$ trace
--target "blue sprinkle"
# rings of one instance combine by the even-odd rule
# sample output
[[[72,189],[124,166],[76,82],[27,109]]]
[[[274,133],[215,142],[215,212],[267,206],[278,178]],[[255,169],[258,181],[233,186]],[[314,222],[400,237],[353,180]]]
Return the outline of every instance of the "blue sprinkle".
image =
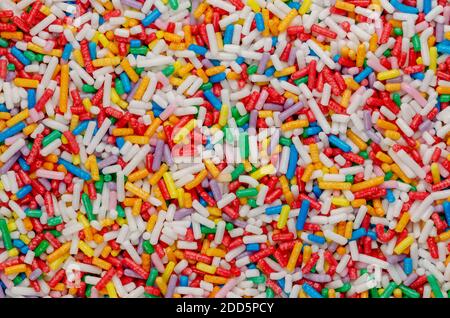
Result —
[[[265,209],[265,213],[268,215],[280,214],[282,209],[282,205],[278,205],[276,206],[268,207]]]
[[[312,128],[311,126],[304,129],[304,133],[307,137],[312,136],[319,134],[322,130],[321,127],[317,126],[313,126]]]
[[[270,77],[274,74],[276,70],[275,67],[272,66],[270,67],[269,68],[265,70],[264,74],[269,77]]]
[[[312,298],[323,298],[323,296],[318,292],[310,285],[308,283],[304,283],[302,286],[303,289],[306,294]]]
[[[91,178],[91,174],[77,167],[71,163],[63,159],[59,158],[57,163],[60,164],[61,164],[72,174],[86,181],[89,181]]]
[[[68,43],[67,43],[64,48],[63,51],[61,58],[66,61],[69,60],[70,56],[72,52],[73,48],[72,44]]]
[[[212,83],[217,83],[222,81],[226,79],[226,74],[225,72],[221,72],[221,73],[214,75],[209,78],[209,81]]]
[[[89,54],[91,58],[91,60],[97,59],[96,58],[97,54],[96,47],[96,43],[92,42],[91,41],[88,45],[89,50]]]
[[[389,203],[391,203],[395,202],[395,198],[391,189],[387,189],[387,196],[386,196]]]
[[[443,204],[443,206],[445,217],[447,224],[450,224],[450,202],[446,201]]]
[[[122,72],[119,77],[120,77],[121,83],[122,81],[123,87],[125,92],[128,93],[132,90],[132,88],[130,80],[125,72]]]
[[[0,133],[0,142],[2,142],[6,140],[6,139],[15,135],[23,130],[26,126],[27,125],[23,122],[20,122],[15,125],[1,132]]]
[[[330,144],[331,144],[339,148],[343,151],[345,152],[349,152],[351,151],[351,147],[345,142],[336,136],[335,135],[331,135],[328,137]]]
[[[21,240],[19,239],[14,239],[16,240],[12,240],[14,241],[12,242],[15,247],[20,249],[21,248],[26,244]]]
[[[30,169],[30,167],[22,157],[19,157],[18,162],[22,170],[25,170],[23,171],[28,172]]]
[[[240,57],[239,57],[235,60],[236,62],[236,63],[240,65],[240,64],[244,63],[245,59],[246,58]]]
[[[180,282],[180,286],[186,287],[187,285],[188,287],[188,276],[182,275],[179,280]]]
[[[310,205],[310,202],[307,200],[303,200],[297,220],[296,227],[297,230],[303,230],[304,226],[306,220]]]
[[[286,178],[290,180],[291,179],[294,177],[295,173],[297,167],[298,155],[297,149],[296,149],[294,144],[291,144],[290,147],[290,153],[288,167],[286,174]]]
[[[16,194],[17,198],[20,199],[24,198],[24,197],[32,191],[32,186],[30,185],[26,185],[20,189]]]
[[[324,244],[326,242],[325,238],[314,234],[308,234],[307,238],[312,242],[320,244]]]
[[[249,251],[258,251],[260,250],[259,245],[260,244],[254,243],[250,244],[247,244],[246,246],[246,250]]]
[[[314,184],[312,191],[316,197],[317,198],[319,198],[322,193],[322,190],[319,188],[317,184]]]
[[[417,8],[410,6],[405,5],[397,0],[393,0],[389,3],[391,3],[391,5],[399,11],[406,13],[413,14],[418,14],[419,12]]]
[[[26,65],[30,65],[31,63],[31,62],[18,48],[14,46],[15,47],[12,47],[10,51],[12,55],[16,57],[22,64]]]
[[[78,135],[85,131],[87,128],[89,122],[90,121],[86,120],[78,124],[78,125],[72,132],[74,136]]]
[[[132,39],[131,41],[130,39],[130,48],[139,48],[141,45],[141,41],[136,39]]]
[[[352,235],[350,239],[350,241],[355,240],[357,240],[362,237],[366,235],[366,230],[364,228],[360,228],[358,229],[354,231],[353,231]]]
[[[264,22],[262,14],[258,12],[258,13],[255,14],[255,17],[256,27],[259,32],[261,32],[265,30]]]
[[[125,143],[125,141],[123,137],[117,137],[116,140],[116,144],[120,150],[121,147],[122,148]]]
[[[432,1],[430,0],[423,0],[423,11],[426,15],[427,14],[431,11]]]
[[[161,12],[157,9],[155,9],[141,21],[142,25],[143,25],[146,27],[150,25],[150,24],[154,22],[161,16]]]
[[[412,259],[410,258],[405,258],[403,262],[404,262],[403,265],[405,274],[407,274],[407,275],[411,274],[413,270],[413,266]]]
[[[224,38],[223,40],[224,44],[230,44],[232,43],[232,39],[234,31],[234,25],[231,24],[227,26],[224,33]]]
[[[190,44],[188,48],[188,50],[194,51],[196,54],[204,56],[207,52],[208,51],[205,47],[194,44]]]
[[[366,68],[353,78],[357,83],[359,83],[367,77],[373,72],[373,69],[367,66]]]
[[[36,101],[36,90],[34,89],[28,89],[27,92],[28,93],[27,95],[28,109],[31,109],[35,107]]]
[[[365,234],[373,240],[377,240],[377,236],[375,232],[373,231],[367,231],[367,234]]]
[[[206,90],[205,92],[204,90],[204,95],[207,100],[211,103],[214,108],[220,111],[222,106],[222,105],[221,101],[217,98],[211,90]]]

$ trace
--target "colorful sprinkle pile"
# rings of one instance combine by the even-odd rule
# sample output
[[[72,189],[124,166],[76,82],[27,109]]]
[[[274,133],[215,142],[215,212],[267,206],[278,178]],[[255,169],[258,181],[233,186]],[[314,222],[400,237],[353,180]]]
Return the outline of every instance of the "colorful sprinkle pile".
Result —
[[[341,298],[448,298],[450,286],[450,2],[442,0],[0,0],[0,297],[92,297]]]

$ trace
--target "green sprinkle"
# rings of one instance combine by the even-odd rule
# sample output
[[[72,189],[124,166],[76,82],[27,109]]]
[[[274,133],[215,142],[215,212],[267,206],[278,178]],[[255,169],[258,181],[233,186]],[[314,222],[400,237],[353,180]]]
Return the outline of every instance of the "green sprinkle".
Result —
[[[421,47],[419,35],[417,34],[416,34],[411,38],[413,46],[415,52],[419,52],[421,51]]]
[[[61,216],[56,216],[58,217],[49,218],[47,224],[50,226],[56,226],[62,223],[63,221]]]
[[[131,54],[140,55],[146,55],[148,51],[148,48],[144,46],[140,46],[142,47],[134,48],[130,48],[130,52]]]
[[[169,4],[170,6],[173,10],[177,10],[179,6],[178,1],[179,0],[169,0]]]
[[[247,70],[247,74],[250,75],[255,74],[258,68],[258,66],[256,65],[252,65],[248,67]]]
[[[53,131],[45,137],[43,138],[42,142],[42,146],[45,147],[54,141],[60,138],[61,138],[62,133],[60,131],[56,130]]]
[[[279,140],[279,144],[281,144],[281,145],[289,147],[292,143],[292,140],[283,136],[281,136]]]
[[[46,251],[50,244],[47,240],[42,240],[36,248],[35,248],[34,252],[36,257],[38,257],[43,253]]]
[[[2,238],[4,243],[4,247],[8,250],[12,249],[13,247],[13,246],[9,230],[5,219],[0,219],[0,231],[2,234]]]
[[[96,217],[93,212],[93,209],[91,201],[89,197],[86,193],[83,193],[82,196],[82,202],[86,211],[87,217],[90,222],[96,219]]]
[[[435,297],[438,298],[442,298],[444,297],[441,290],[438,282],[434,275],[430,275],[432,274],[426,276]]]
[[[362,151],[357,154],[365,159],[368,159],[369,157],[367,151]]]
[[[157,269],[153,267],[150,271],[150,273],[146,282],[146,286],[153,286],[158,275],[158,271]]]
[[[30,51],[26,51],[22,54],[31,61],[34,61],[36,59],[36,55],[32,52]]]
[[[0,38],[0,47],[8,47],[8,41],[2,38]]]
[[[248,123],[250,118],[250,114],[248,113],[246,114],[245,115],[241,117],[237,120],[236,121],[237,126],[239,127],[243,126]]]
[[[200,89],[204,91],[206,90],[210,90],[212,87],[213,86],[212,83],[208,82],[209,83],[205,83],[201,85]]]
[[[393,172],[392,171],[388,171],[385,175],[384,180],[386,181],[390,180],[393,176]]]
[[[226,227],[225,227],[227,231],[230,231],[234,229],[234,225],[231,223],[226,223]]]
[[[150,254],[154,253],[154,248],[150,242],[148,241],[144,241],[142,246],[143,246],[144,251],[148,254]]]
[[[42,211],[37,209],[29,209],[25,211],[25,214],[28,216],[26,217],[36,218],[40,218],[42,215]]]
[[[212,229],[202,225],[201,228],[201,233],[204,234],[215,234],[216,232],[216,228],[212,228]]]
[[[294,80],[294,82],[296,85],[305,84],[308,82],[308,76],[307,76]]]
[[[86,93],[96,93],[97,91],[93,85],[83,84],[82,89],[83,92]]]
[[[115,89],[118,95],[123,95],[125,93],[124,89],[123,84],[119,77],[118,76],[115,80]]]
[[[11,63],[10,62],[7,66],[7,70],[10,71],[14,71],[15,69],[15,65]]]
[[[170,65],[168,66],[161,71],[166,77],[170,76],[174,71],[175,69],[173,65]]]
[[[258,204],[257,204],[255,199],[249,199],[248,198],[247,203],[250,207],[254,208],[258,207]]]
[[[396,103],[399,108],[401,104],[401,101],[400,94],[396,93],[394,93],[392,97],[392,100]]]
[[[238,198],[242,198],[246,197],[255,196],[258,194],[258,190],[255,188],[248,188],[246,189],[241,189],[236,191],[236,195]]]
[[[260,276],[252,277],[247,280],[254,282],[253,283],[258,285],[260,284],[264,284],[266,280],[264,275],[263,277],[262,275]]]
[[[380,298],[388,298],[392,295],[393,291],[397,288],[397,284],[394,282],[390,282],[386,288],[381,295]]]
[[[249,137],[246,131],[245,133],[241,133],[239,137],[239,142],[240,152],[241,158],[243,158],[247,159],[249,155]]]
[[[403,34],[403,32],[402,28],[396,27],[393,29],[395,35],[400,36],[404,35]]]
[[[125,213],[124,209],[119,205],[117,205],[116,210],[117,208],[118,215],[119,217],[124,218],[126,216]]]
[[[274,298],[274,293],[272,289],[271,288],[267,288],[266,291],[266,298]]]
[[[440,102],[450,102],[450,94],[442,94],[444,95],[440,95]]]
[[[350,291],[351,285],[350,283],[345,283],[344,285],[339,288],[336,289],[337,293],[338,292],[344,293],[347,292],[349,289]]]
[[[398,286],[400,290],[401,290],[403,294],[409,298],[420,298],[420,294],[416,291],[402,284]]]
[[[236,167],[231,173],[232,181],[236,180],[241,174],[245,172],[245,169],[244,164],[241,163],[236,166]]]
[[[322,289],[321,293],[323,297],[328,298],[329,290],[329,289],[325,287],[325,288]]]
[[[345,178],[345,182],[353,183],[354,181],[354,176],[352,175],[346,175]]]

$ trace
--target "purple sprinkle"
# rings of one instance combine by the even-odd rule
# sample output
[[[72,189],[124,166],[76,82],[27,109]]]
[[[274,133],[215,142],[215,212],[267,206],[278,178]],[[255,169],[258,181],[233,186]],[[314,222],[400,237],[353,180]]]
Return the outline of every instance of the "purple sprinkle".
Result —
[[[129,270],[128,268],[124,270],[124,275],[130,277],[140,279],[142,279],[142,277],[135,272],[130,269]]]
[[[412,284],[418,277],[418,275],[414,272],[410,274],[403,283],[406,286],[408,286]]]
[[[194,209],[190,208],[184,208],[177,210],[175,214],[174,215],[174,219],[175,221],[180,220],[189,215],[193,213],[194,211]]]
[[[296,58],[296,54],[299,49],[300,48],[294,47],[296,48],[291,49],[288,60],[288,65],[290,65],[294,64]]]
[[[366,130],[370,130],[372,128],[370,112],[368,111],[364,111],[363,113],[364,127]]]
[[[142,8],[143,4],[137,1],[133,0],[121,0],[121,3],[129,6],[133,8],[141,10],[140,9]]]
[[[107,185],[108,189],[112,191],[118,190],[117,189],[117,184],[114,182],[108,182]]]
[[[152,170],[154,171],[158,171],[160,167],[163,153],[164,141],[160,140],[158,140],[156,146],[154,154],[154,157],[152,165]]]
[[[395,264],[403,260],[406,256],[405,254],[400,254],[402,255],[391,255],[387,256],[387,259],[388,263],[393,264]]]
[[[301,109],[304,105],[302,102],[299,102],[291,106],[285,110],[279,115],[279,119],[283,122],[289,117],[293,115]]]
[[[258,66],[257,73],[259,74],[263,74],[265,70],[267,63],[270,57],[270,55],[266,52],[262,54],[262,57]]]
[[[325,274],[318,274],[310,273],[303,275],[304,276],[302,277],[312,281],[322,283],[326,283],[331,281],[331,277],[329,275]]]
[[[213,178],[209,183],[209,185],[213,194],[214,199],[217,201],[221,200],[222,198],[222,194],[219,186],[215,180]]]
[[[0,167],[0,175],[2,175],[9,171],[10,169],[18,159],[21,155],[20,152],[15,153],[10,159],[6,161],[2,167]]]
[[[164,159],[167,164],[167,165],[172,166],[174,163],[172,156],[171,151],[168,145],[166,143],[164,146],[164,150],[163,155],[164,153]]]
[[[126,102],[130,102],[133,98],[137,90],[140,85],[141,81],[141,78],[137,83],[133,84],[132,85],[132,89],[128,95],[126,100],[128,101]]]
[[[101,169],[105,168],[106,167],[114,164],[118,161],[118,157],[115,155],[113,155],[106,158],[98,163],[98,168]]]
[[[49,181],[47,179],[43,178],[39,178],[38,181],[45,187],[47,191],[50,191],[51,189],[51,185]]]
[[[174,274],[173,273],[170,277],[167,287],[167,291],[165,297],[166,298],[170,298],[172,297],[176,286],[177,280],[177,276]]]

